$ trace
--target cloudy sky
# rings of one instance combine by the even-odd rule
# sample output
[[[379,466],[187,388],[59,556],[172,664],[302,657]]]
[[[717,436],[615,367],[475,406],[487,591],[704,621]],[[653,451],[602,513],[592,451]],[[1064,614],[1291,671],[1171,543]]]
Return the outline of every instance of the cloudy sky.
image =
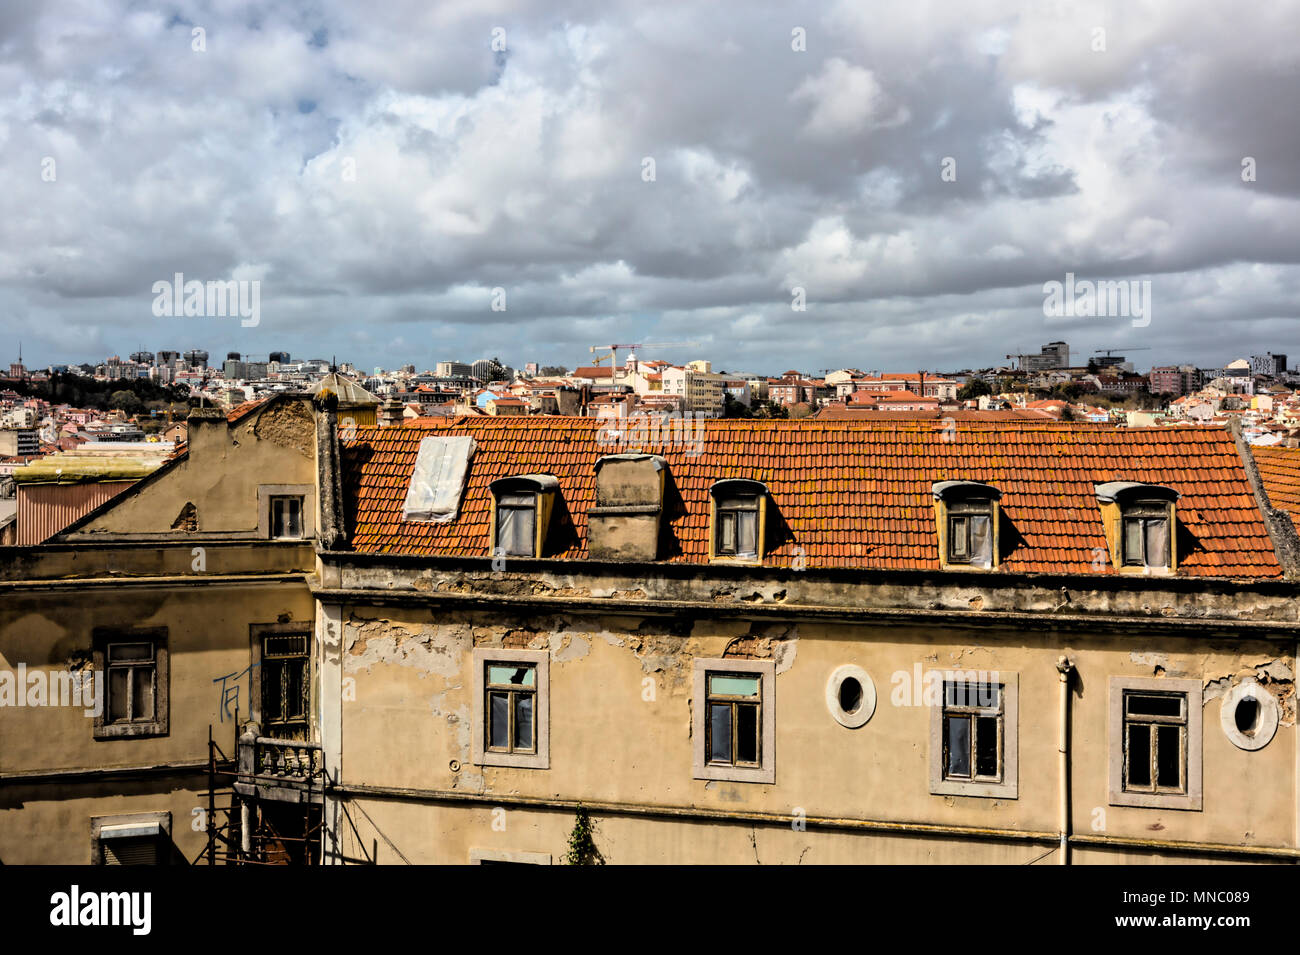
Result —
[[[585,364],[590,344],[694,342],[642,352],[675,361],[706,356],[727,370],[963,369],[1064,338],[1081,361],[1095,348],[1150,348],[1134,360],[1215,363],[1271,349],[1300,358],[1296,329],[1300,286],[1300,2],[1232,5],[1211,0],[832,1],[814,4],[435,0],[132,3],[116,0],[53,0],[0,6],[0,340],[34,366],[160,349],[329,357],[373,367],[498,355],[509,363]],[[1043,284],[1081,279],[1151,281],[1149,324],[1123,316],[1046,317]],[[258,325],[223,316],[155,316],[155,282],[259,280]]]

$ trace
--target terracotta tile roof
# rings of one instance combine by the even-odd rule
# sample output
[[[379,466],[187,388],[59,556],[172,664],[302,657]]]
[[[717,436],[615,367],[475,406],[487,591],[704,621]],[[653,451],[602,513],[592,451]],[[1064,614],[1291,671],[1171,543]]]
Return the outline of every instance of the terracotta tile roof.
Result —
[[[247,401],[233,407],[228,411],[227,416],[228,422],[233,423],[241,419],[266,402],[268,398],[263,398],[251,401]]]
[[[996,422],[1049,422],[1057,420],[1055,416],[1040,410],[1015,409],[1003,410],[988,410],[949,408],[928,408],[921,410],[883,409],[868,403],[855,403],[846,405],[838,403],[827,404],[814,415],[817,420],[830,421],[892,422],[897,421],[940,421],[951,419],[958,422],[971,421]]]
[[[764,564],[787,567],[801,555],[809,565],[885,569],[939,569],[930,485],[943,479],[988,481],[1003,489],[1002,510],[1018,538],[1002,563],[1008,573],[1113,573],[1108,560],[1101,571],[1093,571],[1094,549],[1106,547],[1093,485],[1119,479],[1166,484],[1180,490],[1180,576],[1275,577],[1282,573],[1231,436],[1219,429],[1123,429],[1076,423],[961,424],[955,435],[942,424],[923,422],[884,425],[853,422],[705,421],[701,452],[692,458],[689,446],[651,445],[645,448],[667,458],[671,489],[666,509],[671,545],[665,560],[706,563],[710,485],[719,478],[751,478],[768,485],[774,512]],[[552,529],[550,558],[585,559],[587,511],[594,502],[594,462],[613,449],[598,446],[596,420],[559,416],[543,418],[457,418],[435,426],[361,430],[343,449],[344,496],[352,545],[360,552],[487,556],[490,483],[501,476],[549,472],[560,480],[559,533]],[[421,439],[436,434],[469,434],[478,444],[457,520],[447,524],[402,521],[401,510]]]
[[[1287,512],[1293,519],[1300,520],[1300,448],[1256,446],[1251,449],[1271,504],[1276,508]]]

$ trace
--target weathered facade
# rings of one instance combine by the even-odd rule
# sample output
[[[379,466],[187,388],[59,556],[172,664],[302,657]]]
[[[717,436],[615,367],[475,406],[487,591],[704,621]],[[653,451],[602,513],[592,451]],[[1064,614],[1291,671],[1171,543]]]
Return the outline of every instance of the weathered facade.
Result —
[[[242,815],[224,831],[262,861],[467,863],[563,861],[580,811],[594,822],[594,853],[609,863],[1291,861],[1300,857],[1296,719],[1296,534],[1238,439],[1226,432],[1076,426],[717,422],[616,443],[591,419],[460,419],[439,427],[362,429],[340,444],[333,413],[292,399],[265,405],[245,421],[201,423],[189,455],[73,527],[62,541],[0,557],[7,594],[0,632],[4,666],[95,667],[96,632],[108,625],[167,631],[170,723],[166,733],[97,740],[81,715],[0,709],[0,860],[88,862],[123,815],[168,812],[176,858],[197,858],[208,836],[188,825],[206,799],[207,727],[235,737],[212,680],[251,668],[254,721],[232,778]],[[310,627],[305,716],[285,715],[280,643]],[[308,832],[320,806],[319,855],[275,839],[302,822]],[[303,499],[300,524],[264,508],[295,494]],[[185,562],[208,539],[205,567]],[[199,519],[173,526],[188,503]]]

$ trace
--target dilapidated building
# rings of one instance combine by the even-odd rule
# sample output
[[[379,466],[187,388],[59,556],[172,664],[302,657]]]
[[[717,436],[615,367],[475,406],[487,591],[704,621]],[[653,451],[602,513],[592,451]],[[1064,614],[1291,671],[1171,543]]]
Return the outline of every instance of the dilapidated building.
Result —
[[[612,433],[594,419],[463,418],[423,427],[361,428],[340,438],[337,413],[285,396],[233,420],[192,418],[190,452],[42,546],[0,553],[0,665],[43,671],[107,673],[103,721],[53,707],[0,708],[0,861],[108,861],[141,832],[178,859],[403,863],[562,862],[576,840],[583,856],[613,863],[1291,861],[1300,857],[1295,706],[1297,536],[1239,438],[1229,432],[1029,423],[675,422],[647,434]]]

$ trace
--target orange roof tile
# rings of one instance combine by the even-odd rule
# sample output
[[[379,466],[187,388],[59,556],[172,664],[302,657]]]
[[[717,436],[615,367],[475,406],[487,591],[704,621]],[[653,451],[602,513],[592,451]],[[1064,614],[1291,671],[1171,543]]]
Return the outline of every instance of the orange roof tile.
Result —
[[[1014,541],[1002,564],[1009,573],[1113,573],[1108,561],[1100,572],[1093,569],[1095,551],[1106,547],[1093,485],[1118,479],[1167,484],[1183,493],[1178,510],[1185,550],[1179,557],[1179,575],[1256,578],[1280,577],[1281,569],[1231,436],[1220,429],[1121,429],[1089,424],[960,422],[955,432],[940,422],[778,421],[720,420],[704,423],[697,455],[689,445],[652,444],[643,448],[666,458],[674,490],[666,514],[671,541],[666,561],[707,563],[709,486],[719,478],[750,478],[767,484],[774,512],[764,564],[788,567],[801,556],[808,566],[937,570],[940,565],[930,486],[939,480],[966,479],[991,483],[1002,489],[1002,508]],[[551,534],[565,546],[547,557],[585,559],[587,510],[594,505],[594,463],[613,449],[597,444],[598,421],[582,418],[458,418],[427,426],[361,430],[343,449],[344,490],[351,544],[358,552],[479,556],[489,554],[490,482],[504,476],[546,472],[558,478],[563,502],[556,511],[575,533]],[[458,518],[447,525],[402,520],[402,507],[421,439],[431,434],[472,434],[477,444]]]
[[[1256,446],[1251,449],[1270,502],[1275,508],[1286,511],[1294,519],[1300,520],[1300,448]]]

